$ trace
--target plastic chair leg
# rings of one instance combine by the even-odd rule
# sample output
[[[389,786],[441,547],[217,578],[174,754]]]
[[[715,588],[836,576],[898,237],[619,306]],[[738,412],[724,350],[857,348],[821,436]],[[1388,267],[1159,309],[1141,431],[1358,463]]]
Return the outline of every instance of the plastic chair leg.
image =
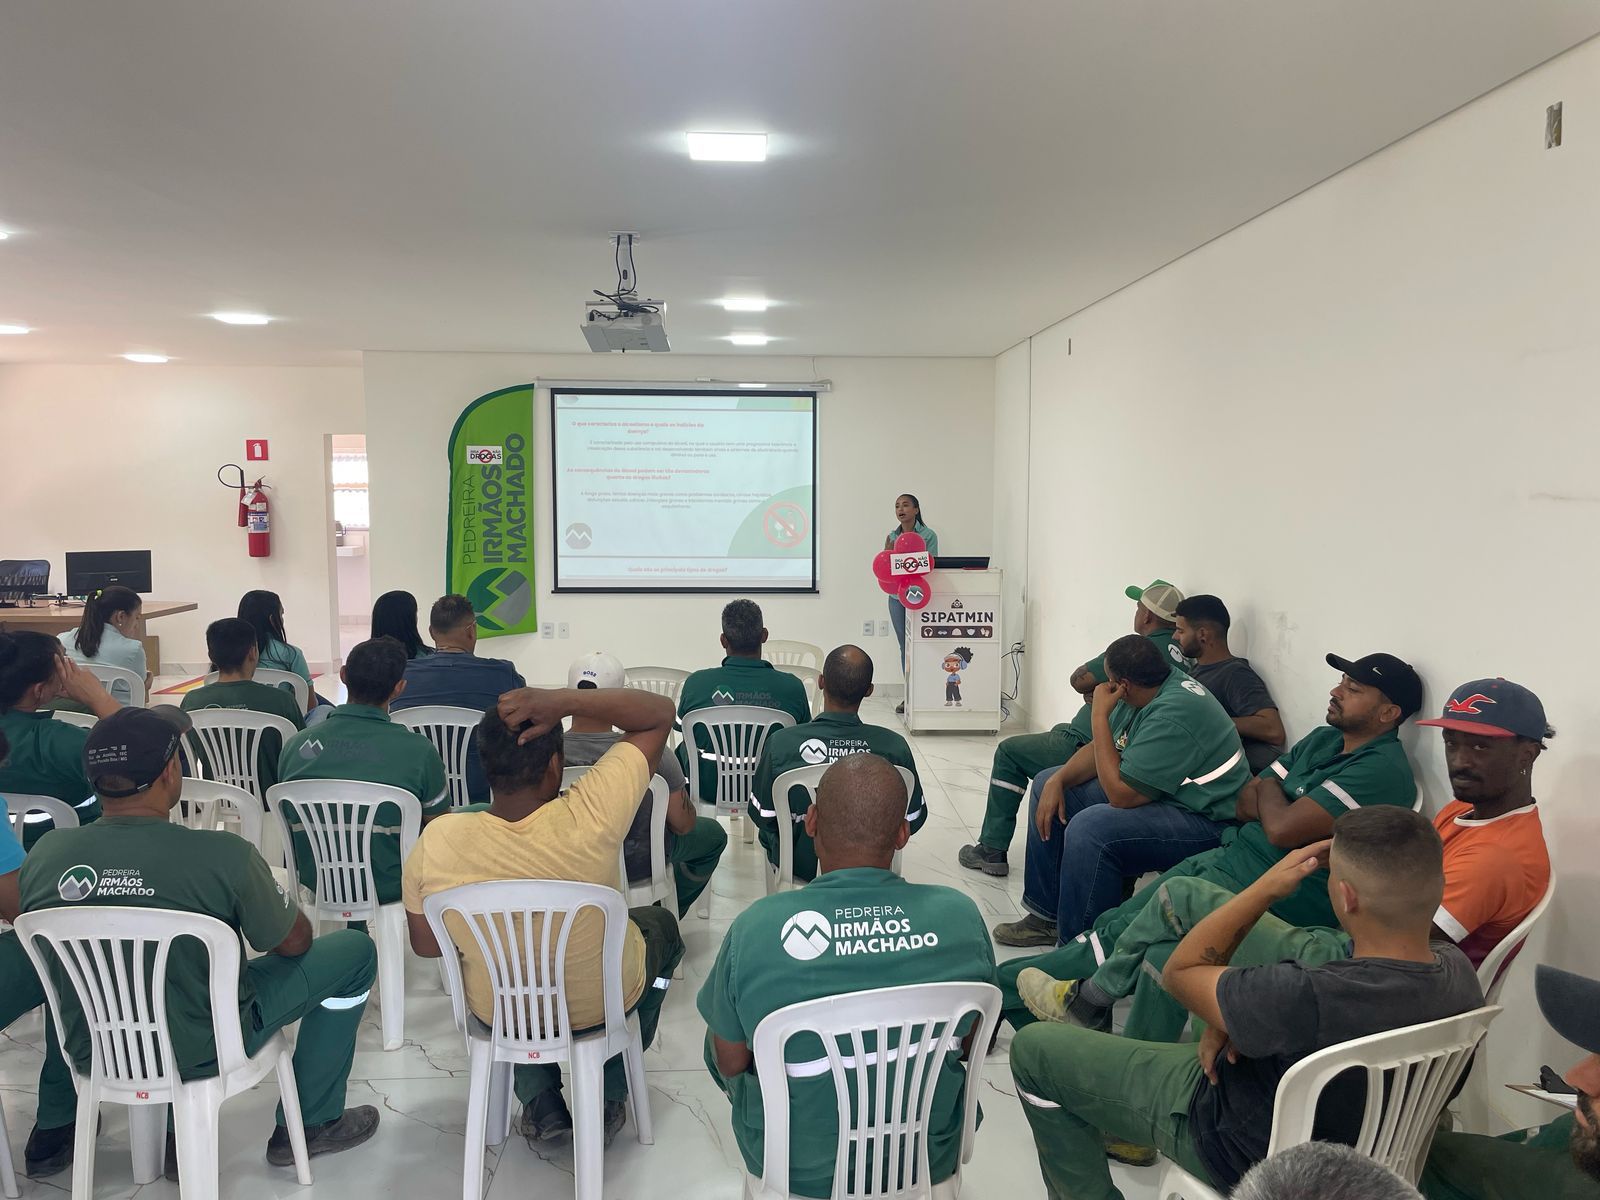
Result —
[[[141,1185],[152,1183],[163,1175],[168,1106],[163,1104],[129,1105],[128,1112],[129,1135],[134,1181]]]
[[[601,1200],[603,1191],[604,1115],[603,1107],[605,1054],[602,1041],[597,1038],[574,1042],[569,1065],[571,1069],[573,1134],[572,1138],[575,1179],[575,1200]]]
[[[376,918],[369,923],[377,949],[380,1001],[380,1014],[385,1051],[399,1050],[404,1040],[405,922],[403,905],[397,903],[380,906]]]
[[[469,1038],[469,1059],[470,1063],[463,1175],[463,1200],[482,1200],[485,1148],[489,1130],[495,1127],[497,1114],[491,1113],[491,1094],[495,1091],[493,1077],[495,1064],[491,1043],[480,1038]]]
[[[173,1105],[173,1126],[182,1182],[181,1189],[183,1200],[220,1200],[219,1157],[219,1125],[221,1089],[212,1087],[214,1080],[184,1085]]]
[[[286,1126],[294,1156],[297,1181],[301,1186],[309,1186],[313,1182],[305,1136],[302,1111],[292,1060],[292,1051],[285,1041],[275,1066]]]
[[[3,1106],[0,1106],[0,1190],[6,1197],[14,1199],[20,1195],[19,1187],[16,1179],[4,1114]]]
[[[93,1182],[97,1137],[98,1093],[89,1080],[81,1078],[78,1082],[78,1101],[74,1142],[74,1161],[72,1173],[72,1200],[92,1200]]]
[[[489,1145],[500,1146],[509,1138],[517,1112],[514,1094],[513,1069],[511,1063],[497,1062],[492,1065],[489,1087],[489,1104],[486,1137]]]
[[[644,1145],[654,1145],[653,1127],[647,1077],[644,1066],[642,1037],[636,1012],[627,1018],[630,1037],[628,1046],[624,1053],[624,1066],[629,1090],[628,1103],[634,1122],[638,1141]]]

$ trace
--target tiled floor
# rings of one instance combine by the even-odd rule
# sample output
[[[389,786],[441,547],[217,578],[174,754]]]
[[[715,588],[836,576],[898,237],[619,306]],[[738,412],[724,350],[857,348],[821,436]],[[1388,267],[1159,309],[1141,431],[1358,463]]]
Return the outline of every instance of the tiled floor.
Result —
[[[268,1167],[263,1156],[277,1094],[272,1082],[226,1104],[222,1121],[222,1195],[228,1199],[389,1197],[433,1200],[460,1195],[467,1080],[464,1048],[432,965],[412,960],[408,973],[405,1047],[384,1053],[372,1007],[363,1026],[351,1078],[350,1103],[378,1103],[383,1123],[372,1143],[349,1153],[314,1161],[315,1185],[300,1189],[291,1170]],[[646,1054],[656,1144],[640,1146],[627,1126],[605,1157],[605,1200],[664,1197],[727,1200],[741,1195],[742,1165],[731,1135],[726,1101],[701,1064],[703,1028],[694,999],[731,918],[764,892],[756,849],[735,840],[714,879],[710,921],[686,917],[684,977],[668,993],[656,1045]],[[929,821],[906,848],[905,872],[913,880],[950,884],[970,894],[991,922],[1019,916],[1020,871],[1003,881],[964,870],[954,863],[959,846],[974,839],[981,820],[993,737],[930,735],[911,739],[930,809]],[[987,1062],[983,1100],[985,1116],[972,1162],[965,1169],[963,1195],[1021,1200],[1044,1195],[1033,1145],[1006,1067],[1007,1035]],[[517,1136],[488,1156],[492,1177],[485,1194],[493,1200],[571,1195],[572,1160],[569,1144],[536,1154]],[[42,1050],[42,1022],[30,1015],[0,1036],[0,1088],[19,1174],[24,1140],[33,1122],[36,1078]],[[107,1105],[96,1165],[95,1196],[177,1200],[177,1187],[163,1181],[139,1189],[132,1182],[124,1109]],[[1130,1200],[1154,1195],[1156,1170],[1113,1167],[1115,1177]],[[71,1187],[68,1173],[43,1182],[22,1180],[24,1197],[58,1197]],[[880,724],[897,725],[890,700],[871,700],[864,716]]]

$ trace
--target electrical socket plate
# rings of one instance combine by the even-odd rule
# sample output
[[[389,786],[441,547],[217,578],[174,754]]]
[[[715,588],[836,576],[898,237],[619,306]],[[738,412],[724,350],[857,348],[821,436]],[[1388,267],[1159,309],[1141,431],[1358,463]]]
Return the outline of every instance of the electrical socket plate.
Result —
[[[542,622],[540,629],[541,637],[547,639],[553,639],[555,635],[555,624],[552,622]]]
[[[557,631],[557,637],[561,639],[568,639],[570,634],[569,623],[563,622],[558,624]]]
[[[870,619],[863,621],[863,636],[868,637],[872,637],[874,633],[875,622]]]
[[[890,635],[890,622],[886,619],[879,622],[878,636],[882,637],[886,637]]]

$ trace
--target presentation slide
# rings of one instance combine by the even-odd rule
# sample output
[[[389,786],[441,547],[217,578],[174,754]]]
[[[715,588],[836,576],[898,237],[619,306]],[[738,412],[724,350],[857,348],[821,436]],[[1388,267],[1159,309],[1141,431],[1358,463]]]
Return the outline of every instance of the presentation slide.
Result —
[[[815,525],[816,399],[815,392],[684,392],[552,389],[552,474],[554,481],[555,591],[815,591],[817,586]]]

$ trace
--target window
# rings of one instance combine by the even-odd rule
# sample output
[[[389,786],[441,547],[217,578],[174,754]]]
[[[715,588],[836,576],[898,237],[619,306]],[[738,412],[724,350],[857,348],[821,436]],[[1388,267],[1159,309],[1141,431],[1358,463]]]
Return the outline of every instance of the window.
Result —
[[[331,475],[333,486],[334,518],[345,529],[369,529],[368,474],[367,458],[365,454],[338,453],[332,457]]]

